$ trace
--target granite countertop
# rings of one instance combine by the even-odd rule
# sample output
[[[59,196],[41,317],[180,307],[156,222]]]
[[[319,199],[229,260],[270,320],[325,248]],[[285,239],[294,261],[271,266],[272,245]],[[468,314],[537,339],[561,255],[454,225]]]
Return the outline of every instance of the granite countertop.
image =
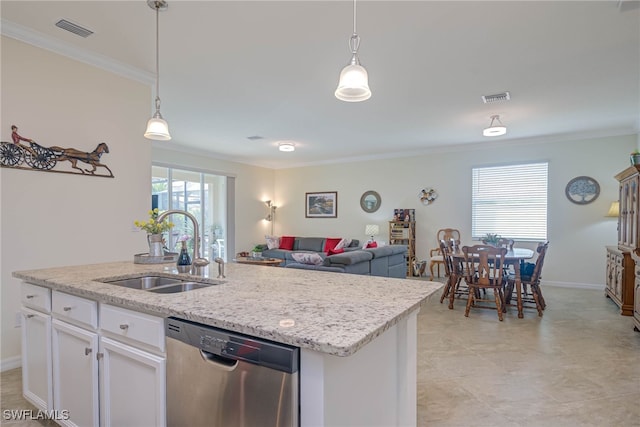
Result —
[[[158,294],[142,290],[136,290],[96,281],[107,278],[124,278],[150,272],[173,276],[177,274],[174,264],[135,264],[131,262],[110,263],[62,267],[14,272],[12,276],[34,284],[99,301],[163,317],[173,316],[258,337],[338,356],[350,356],[425,303],[430,296],[442,288],[442,283],[419,280],[399,279],[229,263],[225,265],[225,277],[222,284],[175,294]],[[211,277],[203,280],[216,282],[216,265],[209,265]],[[185,279],[195,277],[180,273]]]

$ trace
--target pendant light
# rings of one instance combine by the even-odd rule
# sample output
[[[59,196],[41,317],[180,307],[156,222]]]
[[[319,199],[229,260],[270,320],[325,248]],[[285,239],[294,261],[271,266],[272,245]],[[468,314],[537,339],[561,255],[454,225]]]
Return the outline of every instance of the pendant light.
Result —
[[[356,0],[353,0],[353,33],[349,41],[349,45],[352,56],[350,63],[341,71],[338,86],[335,92],[335,96],[340,100],[348,102],[358,102],[368,100],[371,96],[371,92],[368,83],[368,75],[366,69],[360,65],[358,54],[360,39],[356,31]]]
[[[500,120],[499,115],[491,115],[491,121],[490,126],[483,130],[483,136],[500,136],[506,134],[507,130]],[[498,124],[494,125],[497,120]]]
[[[148,122],[144,137],[154,140],[170,140],[171,136],[168,129],[168,124],[163,118],[160,112],[160,108],[159,83],[160,79],[159,70],[159,11],[168,9],[168,3],[164,0],[147,0],[148,6],[156,11],[156,91],[155,106],[156,110],[153,116]]]

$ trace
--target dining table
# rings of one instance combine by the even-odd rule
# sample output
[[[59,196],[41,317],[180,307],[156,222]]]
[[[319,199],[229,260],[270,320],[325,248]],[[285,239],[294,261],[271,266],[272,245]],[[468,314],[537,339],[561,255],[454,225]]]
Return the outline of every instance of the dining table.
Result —
[[[531,249],[514,247],[508,249],[504,259],[504,267],[513,266],[514,270],[515,285],[517,294],[517,302],[518,318],[523,318],[522,285],[520,271],[520,261],[533,258],[535,252]],[[452,284],[457,284],[462,274],[462,265],[465,260],[465,256],[459,245],[455,245],[451,253],[453,260],[453,271],[451,271],[450,279]],[[455,292],[451,291],[449,294],[450,301],[449,308],[452,309],[455,298]]]

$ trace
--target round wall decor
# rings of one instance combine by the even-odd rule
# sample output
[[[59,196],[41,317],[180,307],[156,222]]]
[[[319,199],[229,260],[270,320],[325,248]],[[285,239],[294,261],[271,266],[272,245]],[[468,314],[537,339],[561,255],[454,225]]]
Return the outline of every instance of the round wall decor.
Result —
[[[418,196],[420,200],[424,205],[428,205],[435,201],[438,196],[437,192],[433,188],[427,187],[422,189]]]
[[[361,197],[360,202],[360,206],[365,212],[372,213],[378,210],[381,204],[381,198],[379,194],[375,191],[366,191]]]
[[[569,181],[565,189],[566,197],[572,202],[578,204],[587,204],[596,200],[600,192],[600,187],[598,182],[593,178],[586,176],[579,176]]]

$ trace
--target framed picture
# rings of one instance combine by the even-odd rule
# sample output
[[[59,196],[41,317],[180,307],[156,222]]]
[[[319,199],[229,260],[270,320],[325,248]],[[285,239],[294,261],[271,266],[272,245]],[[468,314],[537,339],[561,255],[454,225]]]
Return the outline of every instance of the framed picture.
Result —
[[[317,192],[313,193],[305,193],[305,218],[337,218],[337,192]]]

